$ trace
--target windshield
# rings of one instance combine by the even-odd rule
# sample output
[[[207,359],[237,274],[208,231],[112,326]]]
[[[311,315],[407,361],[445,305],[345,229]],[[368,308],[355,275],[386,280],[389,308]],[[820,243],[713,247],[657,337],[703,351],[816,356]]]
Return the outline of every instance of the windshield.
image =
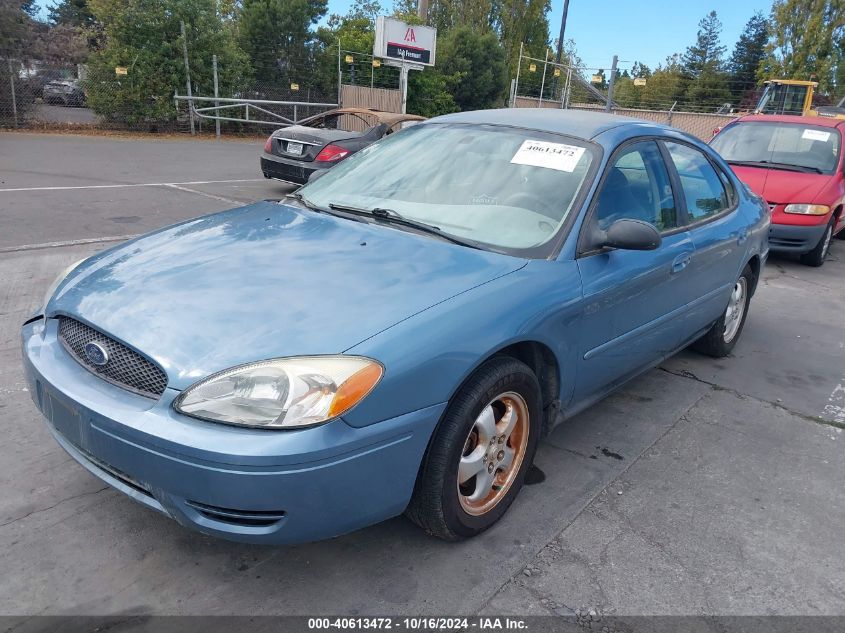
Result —
[[[531,250],[547,243],[558,233],[571,210],[594,159],[592,146],[582,140],[539,132],[495,126],[430,123],[414,126],[363,149],[300,191],[310,204],[325,208],[335,205],[367,210],[382,209],[406,219],[435,226],[444,234],[510,252]]]
[[[767,163],[796,167],[796,171],[810,170],[828,174],[833,173],[838,163],[840,147],[840,135],[836,129],[802,124],[763,122],[743,122],[726,127],[710,144],[728,163],[762,163],[760,167],[765,167]]]

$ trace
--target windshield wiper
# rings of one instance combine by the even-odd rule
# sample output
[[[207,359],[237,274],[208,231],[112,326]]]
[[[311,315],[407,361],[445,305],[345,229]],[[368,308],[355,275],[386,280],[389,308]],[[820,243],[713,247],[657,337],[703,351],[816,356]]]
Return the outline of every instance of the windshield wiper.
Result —
[[[824,172],[819,168],[811,166],[800,165],[796,165],[765,160],[757,161],[742,161],[728,160],[727,162],[732,165],[756,167],[768,167],[776,169],[808,173],[814,173],[823,174]]]
[[[373,217],[378,221],[382,221],[415,229],[421,232],[439,237],[445,240],[464,246],[481,250],[480,246],[471,241],[462,239],[443,232],[441,228],[427,223],[405,217],[393,209],[376,207],[371,209],[362,208],[336,203],[329,203],[331,209],[363,216]]]
[[[286,195],[286,198],[291,198],[299,202],[303,206],[310,210],[320,213],[322,213],[355,221],[360,222],[357,218],[351,218],[346,214],[335,213],[331,210],[317,205],[311,202],[300,193],[298,192],[293,192]]]

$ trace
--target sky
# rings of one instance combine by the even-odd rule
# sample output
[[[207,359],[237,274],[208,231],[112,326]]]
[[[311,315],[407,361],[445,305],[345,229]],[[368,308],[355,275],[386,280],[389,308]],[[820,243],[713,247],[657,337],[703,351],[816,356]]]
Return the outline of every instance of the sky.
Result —
[[[722,43],[730,54],[747,20],[758,10],[768,16],[773,0],[650,0],[635,2],[631,0],[570,0],[565,39],[574,39],[578,54],[587,68],[609,68],[614,54],[620,56],[619,69],[630,68],[634,61],[639,61],[653,68],[675,53],[683,53],[687,47],[695,42],[699,20],[714,9],[723,24]],[[564,0],[551,0],[552,10],[549,17],[552,41],[558,37]],[[345,14],[353,0],[329,0],[329,13]],[[392,12],[393,0],[380,0],[387,13]]]

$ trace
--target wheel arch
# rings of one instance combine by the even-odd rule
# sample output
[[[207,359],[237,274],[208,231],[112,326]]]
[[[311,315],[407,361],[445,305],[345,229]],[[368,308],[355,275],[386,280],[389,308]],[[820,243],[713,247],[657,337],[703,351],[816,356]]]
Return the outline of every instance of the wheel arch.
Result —
[[[759,255],[755,254],[748,261],[746,265],[751,268],[753,277],[750,291],[750,295],[753,297],[759,281],[761,273],[761,261]]]

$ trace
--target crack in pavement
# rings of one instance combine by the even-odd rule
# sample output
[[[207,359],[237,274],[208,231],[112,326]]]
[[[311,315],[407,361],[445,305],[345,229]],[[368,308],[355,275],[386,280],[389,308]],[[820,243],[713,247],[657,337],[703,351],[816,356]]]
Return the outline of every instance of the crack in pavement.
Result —
[[[845,422],[833,421],[817,416],[813,416],[793,410],[779,402],[774,402],[748,394],[745,394],[735,389],[724,386],[701,378],[689,370],[674,371],[663,366],[659,366],[658,369],[664,372],[674,376],[690,379],[708,385],[714,389],[724,391],[732,394],[741,399],[752,399],[758,402],[766,404],[786,412],[801,419],[823,426],[827,426],[839,429],[845,430]]]
[[[598,492],[590,497],[575,514],[557,533],[554,537],[543,544],[531,554],[527,561],[509,577],[485,600],[477,611],[479,613],[488,606],[491,601],[511,582],[521,586],[517,579],[519,575],[531,561],[536,560],[540,553],[552,542],[559,539],[562,534],[581,517],[598,497],[617,481],[618,481],[649,451],[668,434],[677,427],[680,422],[686,418],[687,414],[701,402],[709,394],[705,393],[695,399],[687,408],[686,407],[671,424],[650,443],[641,450],[638,454],[634,455],[620,472]],[[558,447],[553,447],[559,450],[568,450]]]
[[[13,524],[34,515],[51,510],[64,503],[72,500],[87,496],[92,496],[104,491],[109,490],[110,486],[105,486],[94,491],[78,494],[61,500],[48,507],[38,509],[16,518],[10,520],[0,524],[0,528]]]

